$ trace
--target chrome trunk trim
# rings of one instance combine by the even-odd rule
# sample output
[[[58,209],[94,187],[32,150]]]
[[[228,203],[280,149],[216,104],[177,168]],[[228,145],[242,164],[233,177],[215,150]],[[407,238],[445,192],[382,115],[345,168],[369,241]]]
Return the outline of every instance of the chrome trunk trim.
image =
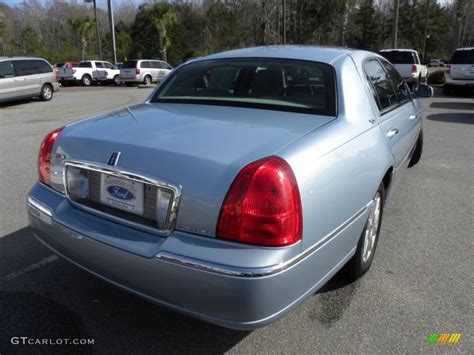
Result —
[[[174,231],[179,203],[181,195],[182,186],[173,184],[168,182],[144,175],[103,164],[94,163],[83,161],[73,161],[69,160],[64,163],[63,180],[66,197],[75,205],[79,205],[80,207],[98,214],[117,220],[122,221],[127,224],[136,226],[157,233],[164,236],[168,236]],[[69,166],[97,172],[110,175],[121,178],[135,181],[146,184],[153,185],[160,189],[168,190],[174,195],[171,199],[168,215],[165,224],[157,224],[156,228],[151,227],[103,212],[81,204],[70,197],[67,190],[67,175],[66,170]]]

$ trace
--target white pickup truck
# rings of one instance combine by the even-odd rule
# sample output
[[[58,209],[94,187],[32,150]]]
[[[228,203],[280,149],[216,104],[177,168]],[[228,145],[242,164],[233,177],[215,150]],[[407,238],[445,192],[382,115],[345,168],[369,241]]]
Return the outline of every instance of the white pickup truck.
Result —
[[[70,68],[59,68],[58,73],[58,78],[62,85],[72,82],[78,82],[85,86],[89,86],[94,82],[112,82],[116,85],[120,85],[120,71],[112,64],[105,61],[90,60],[81,62],[78,67]]]
[[[419,55],[417,51],[410,49],[386,49],[379,51],[380,56],[381,55],[391,62],[393,65],[399,72],[404,80],[409,84],[424,83],[426,82],[428,71],[427,66],[421,64]]]

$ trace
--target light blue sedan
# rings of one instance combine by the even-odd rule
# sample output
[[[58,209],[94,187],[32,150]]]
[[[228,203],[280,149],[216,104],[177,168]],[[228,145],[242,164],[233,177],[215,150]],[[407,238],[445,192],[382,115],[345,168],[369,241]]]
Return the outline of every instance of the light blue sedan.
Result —
[[[318,290],[347,262],[353,278],[362,276],[371,266],[377,245],[384,206],[406,168],[419,162],[422,151],[422,111],[416,96],[432,96],[432,88],[421,84],[411,93],[398,73],[385,59],[371,52],[339,48],[299,46],[274,46],[230,51],[196,59],[180,66],[142,104],[94,117],[57,129],[46,136],[40,148],[38,163],[39,179],[28,195],[29,218],[35,237],[57,254],[99,277],[144,298],[188,315],[229,328],[253,329],[273,322]]]

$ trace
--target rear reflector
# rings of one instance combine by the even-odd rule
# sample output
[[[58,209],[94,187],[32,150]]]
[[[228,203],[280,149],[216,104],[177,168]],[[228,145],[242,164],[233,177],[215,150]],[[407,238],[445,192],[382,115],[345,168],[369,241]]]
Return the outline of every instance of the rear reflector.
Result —
[[[286,161],[276,156],[272,156],[251,163],[244,167],[234,180],[228,192],[220,212],[217,229],[217,238],[252,244],[267,246],[283,246],[295,243],[301,239],[302,233],[302,211],[299,191],[294,173]]]

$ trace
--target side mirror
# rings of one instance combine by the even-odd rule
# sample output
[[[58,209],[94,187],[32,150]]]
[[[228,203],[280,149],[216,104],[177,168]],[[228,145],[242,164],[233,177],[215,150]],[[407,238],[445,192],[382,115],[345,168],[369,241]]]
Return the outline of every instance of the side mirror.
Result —
[[[434,95],[434,91],[432,87],[428,85],[424,84],[416,84],[413,90],[414,94],[418,97],[422,97],[427,98],[431,97]]]

